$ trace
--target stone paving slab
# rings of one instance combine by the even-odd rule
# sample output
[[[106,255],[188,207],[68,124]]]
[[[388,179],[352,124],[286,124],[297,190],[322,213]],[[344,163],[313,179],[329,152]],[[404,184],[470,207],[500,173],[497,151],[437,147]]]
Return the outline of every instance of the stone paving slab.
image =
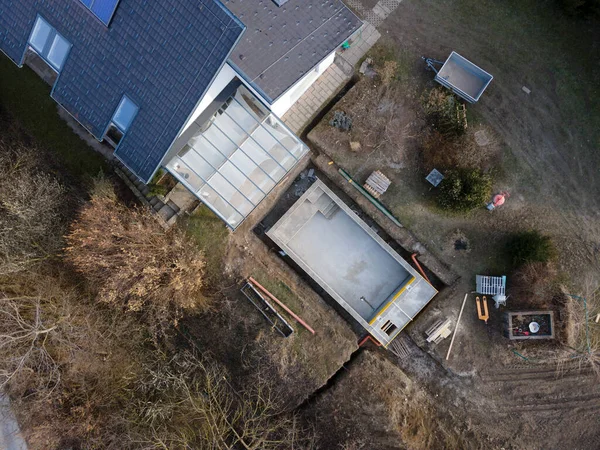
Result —
[[[348,81],[354,73],[355,67],[360,60],[378,40],[381,36],[377,28],[398,6],[403,0],[381,0],[370,10],[364,7],[360,0],[346,0],[346,3],[362,17],[364,24],[349,40],[350,48],[338,51],[334,62],[300,98],[282,118],[294,133],[299,134],[314,116],[319,112],[326,102],[338,92]]]

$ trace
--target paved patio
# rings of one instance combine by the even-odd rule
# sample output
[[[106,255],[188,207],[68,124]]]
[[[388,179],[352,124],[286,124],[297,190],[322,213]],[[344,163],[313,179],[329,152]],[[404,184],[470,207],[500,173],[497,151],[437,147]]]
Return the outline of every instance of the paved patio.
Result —
[[[368,52],[381,36],[376,28],[395,10],[402,0],[381,0],[370,10],[366,9],[360,0],[345,0],[346,4],[355,10],[365,23],[363,27],[349,40],[350,48],[345,50],[339,50],[333,63],[302,96],[282,118],[284,122],[294,133],[300,134],[308,123],[321,109],[327,100],[334,96],[348,81],[354,73],[354,69],[359,60]]]

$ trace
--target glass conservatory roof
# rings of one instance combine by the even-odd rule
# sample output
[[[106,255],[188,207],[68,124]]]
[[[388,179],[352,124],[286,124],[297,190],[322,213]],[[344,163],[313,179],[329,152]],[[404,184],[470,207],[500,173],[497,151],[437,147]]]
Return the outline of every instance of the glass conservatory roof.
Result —
[[[285,176],[307,152],[308,148],[244,86],[239,86],[211,118],[198,129],[176,156],[171,159],[166,166],[169,171],[228,224],[234,230]]]

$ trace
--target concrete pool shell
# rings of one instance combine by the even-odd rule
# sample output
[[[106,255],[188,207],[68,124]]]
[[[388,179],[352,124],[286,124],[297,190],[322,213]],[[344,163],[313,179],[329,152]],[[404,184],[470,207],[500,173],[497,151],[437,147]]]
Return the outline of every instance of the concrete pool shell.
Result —
[[[438,292],[322,182],[318,179],[266,234],[295,262],[348,312],[361,326],[386,347]]]

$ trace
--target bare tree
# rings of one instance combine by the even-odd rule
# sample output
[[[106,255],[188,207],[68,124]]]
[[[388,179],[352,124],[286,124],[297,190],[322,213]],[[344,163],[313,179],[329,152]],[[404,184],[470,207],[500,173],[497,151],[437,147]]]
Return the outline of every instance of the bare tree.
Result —
[[[141,398],[156,398],[154,402],[134,406],[139,415],[140,437],[132,439],[143,443],[150,448],[196,448],[261,450],[275,449],[310,448],[313,436],[300,426],[296,417],[283,411],[282,405],[273,393],[272,386],[268,380],[259,377],[251,387],[240,392],[236,391],[228,380],[223,369],[214,362],[187,352],[149,369],[144,382],[139,384],[144,392]]]
[[[53,256],[63,246],[61,237],[64,232],[64,221],[61,215],[61,206],[64,201],[64,188],[53,176],[42,169],[39,162],[39,150],[31,145],[25,145],[17,131],[9,129],[7,134],[0,138],[0,275],[22,270],[32,264]]]
[[[165,331],[170,324],[176,324],[183,310],[200,307],[209,308],[208,300],[200,294],[203,283],[205,262],[202,253],[178,230],[165,232],[146,209],[126,208],[116,197],[112,183],[107,178],[98,178],[95,182],[90,203],[84,207],[67,238],[66,259],[88,279],[92,288],[98,292],[98,300],[128,311],[141,312],[147,316],[147,322],[159,331]]]

